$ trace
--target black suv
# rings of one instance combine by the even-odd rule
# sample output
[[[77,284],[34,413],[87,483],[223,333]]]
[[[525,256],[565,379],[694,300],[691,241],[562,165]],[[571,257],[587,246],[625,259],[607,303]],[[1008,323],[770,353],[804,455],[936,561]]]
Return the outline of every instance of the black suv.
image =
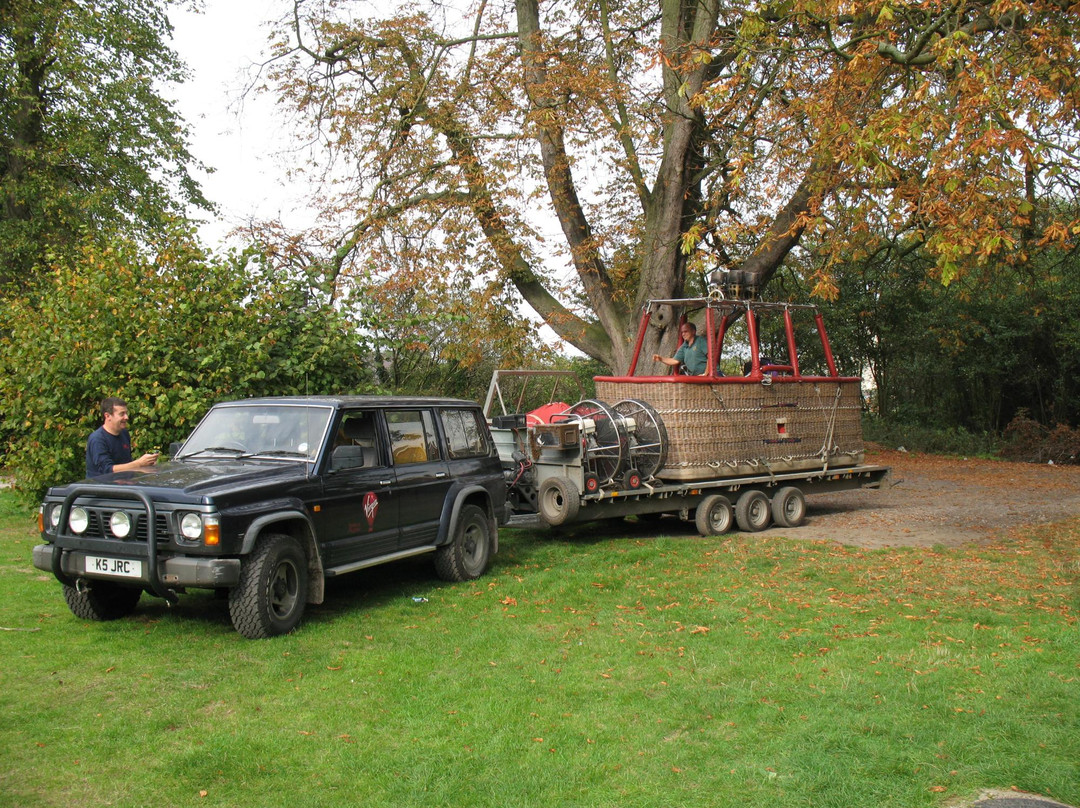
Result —
[[[262,638],[289,632],[299,621],[307,603],[322,603],[326,578],[429,552],[442,579],[459,582],[481,576],[497,548],[498,526],[508,519],[502,467],[480,407],[472,402],[439,398],[299,397],[256,399],[216,404],[182,445],[173,445],[173,460],[144,471],[121,472],[50,490],[39,512],[43,543],[33,548],[33,565],[56,575],[72,612],[83,619],[108,620],[131,614],[144,590],[175,603],[177,594],[191,587],[227,591],[233,626],[246,637]]]

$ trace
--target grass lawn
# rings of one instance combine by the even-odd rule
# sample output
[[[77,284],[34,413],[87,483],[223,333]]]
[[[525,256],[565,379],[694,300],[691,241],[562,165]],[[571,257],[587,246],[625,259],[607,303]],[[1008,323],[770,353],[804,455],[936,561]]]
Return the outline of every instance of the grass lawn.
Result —
[[[134,617],[111,623],[85,623],[67,611],[57,582],[30,565],[34,520],[0,492],[0,805],[23,806],[533,806],[944,806],[988,788],[1017,788],[1080,804],[1080,523],[1035,529],[993,547],[867,551],[822,542],[808,543],[741,535],[704,540],[682,523],[583,525],[566,534],[506,530],[490,574],[466,585],[439,582],[423,559],[334,581],[325,604],[310,609],[295,634],[267,641],[246,641],[231,629],[225,601],[194,591],[173,608],[145,595]]]

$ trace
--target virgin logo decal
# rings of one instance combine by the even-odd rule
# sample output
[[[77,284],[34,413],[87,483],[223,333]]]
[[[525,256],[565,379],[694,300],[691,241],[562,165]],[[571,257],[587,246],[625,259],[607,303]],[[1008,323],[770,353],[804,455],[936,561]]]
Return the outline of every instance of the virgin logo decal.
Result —
[[[379,504],[377,495],[373,492],[367,492],[363,499],[363,507],[369,528],[369,532],[373,531]]]

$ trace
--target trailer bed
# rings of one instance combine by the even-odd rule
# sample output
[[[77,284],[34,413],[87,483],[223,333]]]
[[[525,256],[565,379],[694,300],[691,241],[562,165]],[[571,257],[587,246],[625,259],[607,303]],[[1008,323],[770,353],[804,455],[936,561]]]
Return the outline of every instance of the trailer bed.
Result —
[[[611,488],[580,494],[580,503],[576,511],[571,506],[562,524],[598,520],[634,515],[672,513],[688,521],[694,519],[699,508],[705,501],[718,495],[727,499],[730,505],[735,505],[747,491],[759,491],[768,496],[785,489],[797,488],[804,496],[865,488],[878,489],[888,486],[890,468],[871,464],[848,467],[808,471],[771,473],[688,482],[643,481],[637,489]],[[553,526],[550,519],[546,519],[537,511],[523,509],[513,513],[509,525],[513,527]],[[740,524],[740,528],[754,530],[759,528]]]

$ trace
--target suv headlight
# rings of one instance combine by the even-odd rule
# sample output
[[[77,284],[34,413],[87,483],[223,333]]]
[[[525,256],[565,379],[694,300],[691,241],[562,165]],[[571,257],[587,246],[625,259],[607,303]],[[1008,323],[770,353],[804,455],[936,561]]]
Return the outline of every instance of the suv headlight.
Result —
[[[61,505],[43,503],[39,508],[39,517],[38,521],[39,531],[43,533],[55,534],[59,523],[61,509]]]
[[[203,524],[202,515],[195,513],[187,513],[182,518],[180,524],[180,529],[183,536],[188,539],[193,540],[197,540],[201,538],[203,533]]]
[[[220,520],[217,514],[186,513],[180,519],[179,525],[181,536],[190,541],[197,541],[201,539],[204,545],[210,547],[220,546]]]

